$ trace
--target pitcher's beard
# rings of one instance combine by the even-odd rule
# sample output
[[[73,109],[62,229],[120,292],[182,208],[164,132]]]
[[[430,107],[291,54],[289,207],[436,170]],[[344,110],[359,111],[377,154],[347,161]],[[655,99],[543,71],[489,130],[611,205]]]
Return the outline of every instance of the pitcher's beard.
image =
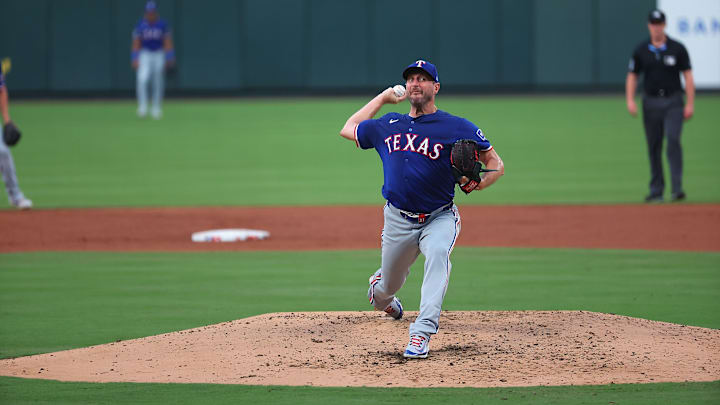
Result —
[[[423,94],[423,96],[419,99],[414,98],[410,98],[410,102],[413,107],[416,111],[420,113],[427,114],[434,112],[435,111],[429,111],[430,109],[429,105],[431,100],[431,96],[428,96]]]

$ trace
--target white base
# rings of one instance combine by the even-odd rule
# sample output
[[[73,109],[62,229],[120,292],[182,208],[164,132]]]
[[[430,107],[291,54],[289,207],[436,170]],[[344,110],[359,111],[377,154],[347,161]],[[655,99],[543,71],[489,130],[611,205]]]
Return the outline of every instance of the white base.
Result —
[[[270,235],[268,231],[247,229],[219,229],[192,233],[192,242],[234,242],[250,240],[260,240],[268,238]]]

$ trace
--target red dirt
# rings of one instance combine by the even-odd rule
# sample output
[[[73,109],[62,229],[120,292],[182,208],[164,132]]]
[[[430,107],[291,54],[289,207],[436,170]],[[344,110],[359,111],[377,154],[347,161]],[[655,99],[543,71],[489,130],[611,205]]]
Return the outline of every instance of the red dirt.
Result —
[[[377,206],[333,206],[329,207],[223,207],[167,208],[56,209],[24,211],[0,211],[0,252],[88,250],[103,251],[195,251],[218,250],[319,250],[379,248],[382,223],[382,208]],[[632,249],[691,251],[720,251],[720,204],[667,204],[663,205],[530,206],[460,206],[463,226],[457,246]],[[220,228],[244,228],[268,230],[272,236],[267,240],[230,243],[194,243],[189,239],[193,232]]]

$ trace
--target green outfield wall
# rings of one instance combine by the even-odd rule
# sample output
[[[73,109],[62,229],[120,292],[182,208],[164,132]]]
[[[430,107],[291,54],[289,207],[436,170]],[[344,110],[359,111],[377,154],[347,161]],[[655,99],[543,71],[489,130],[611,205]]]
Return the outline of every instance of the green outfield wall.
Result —
[[[655,5],[655,0],[392,0],[157,0],[160,14],[173,28],[178,64],[177,74],[168,80],[168,89],[180,91],[237,92],[330,91],[375,88],[399,81],[401,67],[421,57],[437,64],[445,89],[485,90],[622,89],[628,59],[635,44],[647,36],[645,23],[647,14]],[[15,93],[56,94],[129,92],[134,88],[134,73],[130,67],[131,31],[143,12],[145,0],[0,0],[0,57],[11,57],[13,66],[7,82]]]

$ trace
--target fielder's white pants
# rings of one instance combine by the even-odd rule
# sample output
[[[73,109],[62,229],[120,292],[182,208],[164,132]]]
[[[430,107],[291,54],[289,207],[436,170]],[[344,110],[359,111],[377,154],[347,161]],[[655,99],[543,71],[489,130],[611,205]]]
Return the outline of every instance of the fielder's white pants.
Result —
[[[0,169],[10,203],[12,204],[24,198],[23,194],[19,187],[16,174],[16,170],[12,156],[8,147],[4,142],[2,134],[2,125],[0,125]]]
[[[152,85],[152,110],[153,114],[160,114],[164,89],[164,77],[165,55],[163,50],[151,51],[143,49],[139,53],[138,62],[136,90],[138,102],[138,113],[142,115],[146,114],[148,110],[148,94],[147,92],[149,81]]]

